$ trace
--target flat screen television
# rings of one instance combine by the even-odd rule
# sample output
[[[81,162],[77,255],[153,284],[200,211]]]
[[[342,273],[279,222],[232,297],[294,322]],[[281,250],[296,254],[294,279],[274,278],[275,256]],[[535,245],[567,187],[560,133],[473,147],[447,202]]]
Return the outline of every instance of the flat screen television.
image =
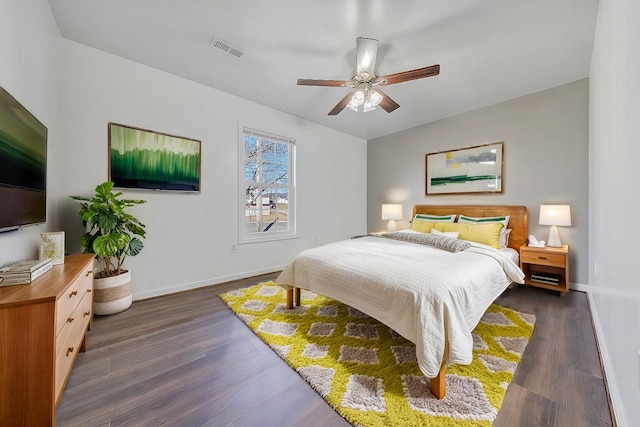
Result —
[[[15,230],[22,226],[46,222],[47,128],[14,98],[7,91],[0,87],[0,232]]]

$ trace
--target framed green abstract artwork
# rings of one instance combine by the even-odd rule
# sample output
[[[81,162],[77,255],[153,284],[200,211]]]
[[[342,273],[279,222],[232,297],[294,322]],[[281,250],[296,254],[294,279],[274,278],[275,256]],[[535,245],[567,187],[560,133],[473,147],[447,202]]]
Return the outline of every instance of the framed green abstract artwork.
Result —
[[[109,153],[109,180],[113,182],[115,187],[125,188],[174,191],[200,192],[201,154],[201,142],[193,139],[171,135],[109,122],[108,127]]]
[[[447,151],[426,154],[426,195],[473,193],[502,193],[503,157],[503,142],[494,143]]]

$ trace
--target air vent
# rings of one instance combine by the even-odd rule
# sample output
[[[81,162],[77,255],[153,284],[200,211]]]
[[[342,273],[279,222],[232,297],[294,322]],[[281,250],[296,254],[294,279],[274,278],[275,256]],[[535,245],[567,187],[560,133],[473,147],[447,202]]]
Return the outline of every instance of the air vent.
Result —
[[[211,46],[233,55],[237,57],[241,57],[244,52],[237,48],[233,46],[229,43],[221,39],[214,37],[209,45]]]

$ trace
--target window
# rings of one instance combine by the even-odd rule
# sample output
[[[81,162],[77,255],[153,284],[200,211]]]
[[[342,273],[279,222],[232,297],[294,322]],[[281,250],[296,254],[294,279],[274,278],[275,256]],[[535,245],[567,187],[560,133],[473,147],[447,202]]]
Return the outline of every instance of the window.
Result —
[[[241,198],[240,215],[240,230],[239,243],[246,243],[269,240],[275,240],[295,237],[295,196],[294,175],[295,143],[293,139],[269,134],[245,127],[242,131],[242,144],[243,148],[240,183]]]

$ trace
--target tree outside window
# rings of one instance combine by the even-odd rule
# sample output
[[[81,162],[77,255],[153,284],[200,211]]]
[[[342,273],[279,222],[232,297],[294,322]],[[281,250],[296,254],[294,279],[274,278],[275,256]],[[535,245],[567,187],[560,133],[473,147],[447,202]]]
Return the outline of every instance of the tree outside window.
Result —
[[[295,140],[272,135],[244,127],[243,132],[242,208],[240,231],[240,243],[293,237],[295,233],[293,167],[295,144]]]

